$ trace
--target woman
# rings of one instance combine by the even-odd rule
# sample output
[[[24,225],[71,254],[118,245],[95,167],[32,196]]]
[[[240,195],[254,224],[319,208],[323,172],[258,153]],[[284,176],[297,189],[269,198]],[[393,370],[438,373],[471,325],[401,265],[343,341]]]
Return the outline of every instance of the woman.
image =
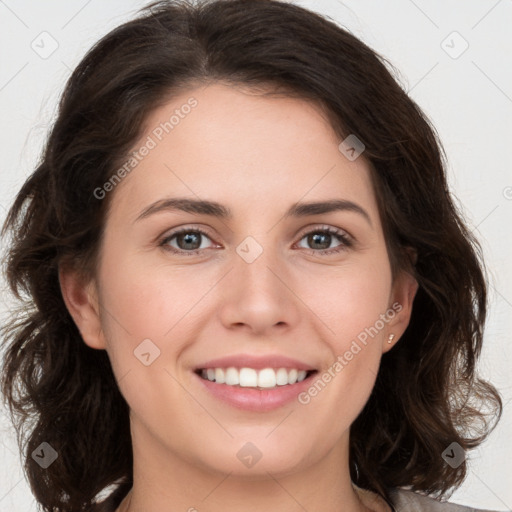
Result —
[[[493,428],[473,400],[488,405],[499,419],[503,405],[496,389],[475,374],[486,313],[486,285],[479,247],[455,209],[447,187],[440,143],[421,111],[392,78],[382,59],[355,37],[319,15],[290,4],[266,0],[219,0],[196,4],[162,1],[149,6],[140,17],[114,30],[95,45],[70,77],[40,164],[18,194],[3,228],[13,234],[6,275],[14,293],[27,292],[33,308],[4,328],[3,392],[21,431],[35,417],[35,426],[27,433],[26,469],[35,497],[45,510],[118,512],[196,510],[364,511],[468,509],[436,500],[461,483],[468,471],[464,452],[479,445]],[[469,432],[478,420],[485,422],[479,432]]]

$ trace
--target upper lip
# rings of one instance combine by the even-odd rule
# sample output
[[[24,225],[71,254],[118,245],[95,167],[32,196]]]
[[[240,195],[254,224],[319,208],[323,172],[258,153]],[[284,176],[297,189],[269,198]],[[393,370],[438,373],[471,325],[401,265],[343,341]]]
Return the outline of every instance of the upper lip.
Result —
[[[228,367],[261,369],[268,368],[284,368],[310,371],[315,369],[314,367],[298,360],[284,356],[275,354],[274,355],[254,356],[247,354],[238,354],[210,360],[196,366],[196,370],[211,368],[228,368]]]

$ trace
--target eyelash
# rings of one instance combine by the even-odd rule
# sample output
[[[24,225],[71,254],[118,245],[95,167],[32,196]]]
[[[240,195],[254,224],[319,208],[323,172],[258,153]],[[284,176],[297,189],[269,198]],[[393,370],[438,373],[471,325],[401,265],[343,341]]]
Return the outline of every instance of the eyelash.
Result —
[[[330,249],[313,250],[313,249],[306,250],[311,254],[332,255],[345,251],[353,246],[353,239],[343,231],[327,226],[313,229],[302,234],[300,241],[310,234],[327,233],[335,236],[343,243],[336,248]],[[173,232],[161,240],[159,246],[165,250],[175,254],[192,256],[197,254],[204,249],[198,249],[187,251],[175,249],[167,245],[174,237],[184,233],[199,233],[210,239],[210,235],[205,231],[199,228],[185,227]]]

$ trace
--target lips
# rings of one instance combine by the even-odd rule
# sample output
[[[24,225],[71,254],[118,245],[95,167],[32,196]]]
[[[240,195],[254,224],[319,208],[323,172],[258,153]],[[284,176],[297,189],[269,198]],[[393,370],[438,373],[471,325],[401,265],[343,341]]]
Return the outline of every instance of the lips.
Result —
[[[310,385],[310,377],[318,372],[314,367],[302,361],[279,355],[259,356],[252,356],[244,354],[205,361],[197,366],[194,371],[198,378],[203,389],[210,395],[236,408],[260,412],[268,411],[281,407],[297,398],[298,394]]]

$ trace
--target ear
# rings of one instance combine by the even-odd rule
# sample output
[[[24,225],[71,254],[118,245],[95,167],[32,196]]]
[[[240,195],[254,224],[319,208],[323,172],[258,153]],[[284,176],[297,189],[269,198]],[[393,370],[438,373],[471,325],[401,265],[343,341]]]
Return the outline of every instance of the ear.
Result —
[[[403,334],[409,324],[412,312],[413,302],[418,288],[418,284],[414,276],[403,269],[395,279],[390,296],[389,309],[395,312],[394,317],[387,322],[385,338],[383,340],[383,345],[382,349],[383,353],[387,352],[396,344]],[[389,337],[392,333],[394,336],[391,343],[388,343]]]
[[[83,341],[90,347],[96,349],[105,349],[106,346],[101,326],[97,288],[93,281],[87,282],[81,277],[77,271],[66,269],[59,267],[59,278],[60,286],[64,301],[68,310],[81,334]]]

